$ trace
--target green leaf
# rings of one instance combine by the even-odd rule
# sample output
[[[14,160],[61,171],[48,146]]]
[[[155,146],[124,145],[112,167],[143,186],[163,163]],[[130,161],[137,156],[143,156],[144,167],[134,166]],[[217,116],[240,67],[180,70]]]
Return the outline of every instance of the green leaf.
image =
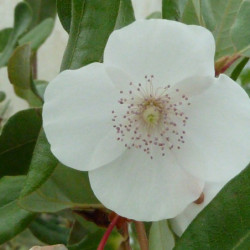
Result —
[[[28,3],[32,10],[33,15],[32,16],[32,27],[33,27],[40,23],[44,20],[48,18],[52,18],[54,19],[56,15],[56,0],[24,0]]]
[[[239,13],[239,10],[242,9],[242,4],[244,0],[208,0],[204,1],[196,0],[179,0],[179,7],[181,15],[181,21],[188,24],[197,24],[205,27],[210,30],[213,34],[215,39],[216,45],[216,60],[225,56],[231,55],[239,53],[239,49],[237,49],[233,43],[232,38],[232,31],[233,29],[235,34],[234,36],[236,41],[237,35],[241,35],[240,41],[236,42],[241,49],[246,45],[249,34],[248,24],[246,20],[243,16],[243,14],[246,18],[246,13]],[[246,30],[246,34],[243,34],[242,30]],[[242,25],[244,27],[238,27]]]
[[[63,224],[57,216],[52,214],[53,215],[44,214],[38,218],[31,223],[29,227],[30,230],[35,237],[41,241],[49,245],[62,244],[66,245],[70,230],[66,227],[65,223]]]
[[[14,86],[15,93],[20,97],[26,100],[27,100],[30,105],[30,106],[37,107],[41,106],[42,102],[41,98],[37,92],[32,80],[31,69],[31,48],[29,44],[24,44],[24,45],[17,47],[15,51],[13,53],[9,61],[8,66],[8,74],[10,81]]]
[[[88,209],[92,207],[100,207],[99,203],[95,197],[89,183],[88,176],[88,172],[82,172],[60,165],[58,165],[53,173],[49,179],[38,189],[28,195],[20,197],[19,204],[24,208],[30,211],[39,212],[56,212],[68,208],[74,208],[78,207],[82,209]]]
[[[6,28],[0,31],[0,54],[3,51],[7,44],[10,36],[12,32],[13,29],[11,28]]]
[[[219,58],[226,55],[230,55],[235,53],[234,45],[233,45],[231,37],[231,28],[236,18],[238,12],[243,1],[244,0],[220,0],[218,1],[212,0],[209,1],[210,4],[210,8],[212,12],[211,12],[215,21],[215,26],[212,30],[215,38],[216,46],[216,58]]]
[[[0,137],[0,177],[7,175],[19,175],[27,173],[37,138],[41,127],[42,121],[41,114],[39,109],[28,109],[17,113],[8,120],[3,129],[2,133]]]
[[[161,220],[163,221],[153,222],[150,230],[149,239],[149,250],[172,250],[175,244],[175,242],[173,234],[169,228],[167,220]]]
[[[250,35],[249,22],[250,4],[250,0],[244,0],[241,5],[236,19],[232,28],[232,39],[233,43],[238,51],[240,51],[239,54],[249,57],[250,57]]]
[[[41,186],[48,178],[53,172],[57,165],[59,164],[57,160],[53,155],[50,150],[50,146],[47,140],[43,129],[42,129],[39,134],[34,150],[31,161],[28,174],[25,183],[24,187],[21,193],[21,197],[27,196],[29,194],[33,192]]]
[[[63,27],[68,33],[70,32],[71,20],[72,2],[71,0],[57,0],[57,10],[60,21]]]
[[[179,20],[180,14],[179,8],[178,1],[174,0],[163,0],[162,3],[162,17],[163,19],[174,20]]]
[[[69,37],[69,39],[66,50],[64,54],[61,70],[70,69],[76,69],[93,62],[101,61],[104,49],[110,33],[114,30],[118,13],[120,0],[104,0],[106,1],[94,0],[89,1],[83,0],[79,0],[77,1],[73,1],[72,10],[72,19]]]
[[[32,18],[32,13],[30,8],[25,2],[21,2],[16,6],[15,10],[14,27],[11,34],[10,34],[8,42],[1,54],[0,59],[0,67],[2,67],[6,65],[11,55],[20,36],[29,28]]]
[[[238,64],[235,68],[231,74],[231,77],[230,75],[231,79],[233,79],[235,81],[237,80],[242,71],[249,60],[249,58],[243,58],[239,64],[238,62]]]
[[[179,240],[176,245],[175,250],[187,250],[200,249],[205,250],[218,249],[248,249],[250,244],[250,231],[249,233],[250,219],[249,213],[250,201],[249,197],[250,193],[250,187],[249,183],[250,179],[250,166],[248,166],[242,173],[229,182],[205,209],[198,215],[187,229]]]
[[[54,25],[54,20],[51,18],[47,18],[38,25],[34,27],[31,31],[26,34],[18,41],[19,45],[24,45],[22,44],[30,43],[31,49],[35,51],[44,43],[51,33],[53,29]]]
[[[1,91],[0,92],[0,102],[2,102],[6,99],[6,95],[5,92]]]
[[[34,218],[34,214],[20,208],[17,204],[16,200],[22,187],[25,176],[17,176],[13,177],[4,177],[0,179],[0,222],[1,220],[0,227],[0,245],[12,238],[16,235],[24,230],[30,223]]]
[[[250,68],[246,68],[242,73],[240,76],[241,85],[244,86],[246,86],[250,84]]]
[[[119,11],[116,22],[115,29],[119,29],[126,26],[135,21],[134,11],[132,5],[131,0],[120,0],[120,4]]]
[[[9,61],[8,66],[8,74],[10,82],[15,86],[25,89],[26,89],[30,88],[31,76],[30,60],[31,54],[31,49],[29,44],[26,44],[16,48]]]
[[[194,24],[204,26],[204,23],[203,18],[201,12],[201,4],[200,0],[187,0],[189,1],[185,1],[185,5],[183,4],[184,9],[183,10],[181,18],[181,22],[188,24]]]

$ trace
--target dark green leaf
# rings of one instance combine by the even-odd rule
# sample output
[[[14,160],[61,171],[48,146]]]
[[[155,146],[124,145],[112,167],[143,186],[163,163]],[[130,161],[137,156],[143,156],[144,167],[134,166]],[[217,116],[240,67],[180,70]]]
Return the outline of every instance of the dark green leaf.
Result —
[[[69,39],[66,50],[64,54],[61,70],[70,69],[76,69],[93,62],[97,62],[101,60],[106,43],[111,32],[114,30],[119,8],[120,0],[79,0],[77,1],[73,1],[72,12],[72,19],[69,37]]]
[[[230,77],[234,80],[236,81],[238,78],[240,74],[249,60],[249,58],[243,58],[243,59],[235,68],[231,74],[231,76]]]
[[[174,0],[163,0],[162,3],[162,18],[170,20],[179,20],[180,14],[179,8],[178,1]]]
[[[41,128],[42,121],[40,111],[39,109],[30,109],[18,112],[8,120],[3,129],[2,133],[0,137],[0,177],[7,175],[18,175],[27,173],[35,145],[39,132]]]
[[[30,60],[31,54],[31,49],[29,44],[26,44],[16,48],[9,61],[8,66],[8,74],[10,82],[15,86],[20,87],[18,88],[26,89],[30,88],[31,76]]]
[[[11,28],[6,28],[0,31],[0,54],[3,51],[7,44],[10,36],[12,32],[13,29]]]
[[[41,186],[47,179],[52,173],[57,165],[58,165],[58,161],[57,160],[50,151],[50,146],[46,138],[45,134],[43,130],[41,130],[36,143],[31,161],[29,170],[25,184],[23,189],[21,193],[21,197],[25,196],[33,192]]]
[[[71,0],[57,0],[57,9],[59,18],[64,29],[69,33],[70,31],[71,20],[72,2]]]
[[[22,187],[25,176],[17,176],[13,177],[4,177],[0,179],[0,237],[0,244],[1,244],[9,240],[19,233],[25,229],[34,218],[34,214],[20,208],[17,204],[16,200]]]
[[[19,45],[24,45],[22,44],[30,43],[31,49],[35,51],[42,45],[52,32],[54,25],[54,20],[51,18],[47,18],[38,25],[36,26],[29,32],[25,35],[18,41]]]
[[[19,204],[24,208],[31,211],[42,212],[56,212],[62,210],[66,208],[71,208],[78,207],[83,208],[100,207],[99,203],[95,197],[89,183],[88,176],[88,172],[82,172],[60,165],[58,165],[53,173],[49,179],[38,189],[28,195],[20,197]]]
[[[133,22],[135,21],[134,11],[132,5],[131,0],[120,0],[120,4],[118,16],[116,22],[116,23],[115,29],[118,29],[128,25]]]
[[[33,27],[40,23],[44,20],[48,18],[53,18],[54,20],[56,13],[56,0],[25,0],[30,6],[32,10],[33,13],[32,18],[32,27]]]
[[[244,0],[241,5],[233,26],[232,29],[232,40],[239,54],[249,57],[250,57],[250,31],[249,27],[250,7],[250,0]]]
[[[196,249],[209,250],[213,249],[214,250],[248,249],[250,245],[250,235],[249,231],[250,225],[250,218],[249,213],[250,201],[249,197],[250,193],[250,166],[248,166],[242,173],[229,182],[205,209],[198,215],[187,229],[179,240],[176,245],[175,250],[191,250]]]
[[[69,236],[69,228],[67,228],[65,223],[62,223],[62,221],[60,221],[61,218],[54,215],[43,214],[38,218],[31,223],[29,227],[30,230],[35,237],[41,241],[49,245],[59,244],[63,244],[65,245],[67,244],[67,240]]]
[[[27,30],[30,25],[32,18],[32,13],[30,8],[25,2],[21,2],[16,6],[15,11],[14,27],[11,34],[10,34],[8,42],[3,51],[0,57],[0,67],[2,67],[6,65],[9,59],[20,36]]]
[[[169,228],[167,219],[162,221],[154,222],[153,222],[150,230],[149,241],[149,250],[172,250],[175,244],[175,242],[173,234]]]
[[[0,102],[2,102],[6,99],[6,95],[5,92],[1,91],[0,92]]]

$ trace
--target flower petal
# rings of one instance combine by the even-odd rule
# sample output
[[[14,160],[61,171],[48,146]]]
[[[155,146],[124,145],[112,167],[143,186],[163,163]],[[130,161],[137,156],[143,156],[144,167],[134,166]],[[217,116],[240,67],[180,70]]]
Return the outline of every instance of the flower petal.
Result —
[[[163,157],[159,155],[151,161],[150,157],[138,149],[131,149],[126,151],[123,155],[111,163],[98,169],[89,172],[90,182],[93,190],[97,197],[106,207],[127,218],[145,221],[154,221],[173,217],[180,213],[191,202],[198,198],[203,188],[203,182],[201,182],[181,169],[170,155]]]
[[[188,118],[187,126],[185,128],[186,133],[185,137],[185,141],[180,150],[175,151],[177,161],[189,172],[193,175],[206,181],[227,181],[239,173],[249,163],[250,157],[250,102],[249,98],[243,89],[235,82],[225,75],[220,75],[220,78],[204,78],[204,82],[210,81],[210,85],[202,83],[202,79],[200,78],[190,83],[191,79],[186,81],[186,86],[191,85],[193,90],[196,83],[198,89],[203,85],[204,91],[199,90],[200,94],[194,94],[190,100],[191,105],[184,108],[184,112]]]
[[[181,80],[194,75],[206,76],[207,75],[214,76],[214,56],[215,46],[214,39],[211,33],[203,27],[183,24],[174,21],[155,19],[149,20],[139,20],[124,28],[113,32],[109,38],[104,54],[104,65],[120,68],[132,76],[134,80],[143,83],[145,75],[154,75],[155,79],[161,82],[161,85],[167,85]]]
[[[43,110],[43,123],[46,135],[50,144],[53,154],[64,164],[70,167],[80,170],[88,170],[96,168],[108,163],[116,158],[125,150],[124,146],[117,142],[116,138],[113,134],[114,129],[112,126],[112,111],[116,106],[120,107],[116,103],[119,97],[119,95],[111,81],[107,75],[103,65],[98,63],[94,63],[77,70],[68,70],[61,73],[51,82],[46,90],[45,97],[45,104]]]
[[[188,226],[199,213],[202,210],[206,207],[209,202],[213,199],[226,183],[217,183],[209,182],[205,184],[205,187],[203,192],[204,196],[204,202],[200,204],[191,203],[183,212],[171,220],[171,224],[174,231],[178,236],[181,236]]]

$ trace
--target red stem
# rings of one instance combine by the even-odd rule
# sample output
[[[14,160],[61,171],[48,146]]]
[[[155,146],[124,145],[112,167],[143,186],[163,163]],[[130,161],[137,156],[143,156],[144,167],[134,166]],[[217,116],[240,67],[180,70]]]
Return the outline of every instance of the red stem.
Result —
[[[99,244],[98,248],[96,249],[99,250],[104,250],[104,248],[109,237],[119,218],[121,216],[117,215],[116,215],[109,225],[100,243]]]

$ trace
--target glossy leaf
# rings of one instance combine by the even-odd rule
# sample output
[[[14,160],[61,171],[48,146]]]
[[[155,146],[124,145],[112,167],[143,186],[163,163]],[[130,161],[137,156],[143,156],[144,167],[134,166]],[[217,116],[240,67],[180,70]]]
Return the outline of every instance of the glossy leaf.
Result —
[[[17,176],[13,177],[4,177],[0,179],[0,222],[1,220],[0,227],[0,245],[12,238],[16,235],[24,230],[30,223],[34,218],[34,214],[20,208],[17,204],[16,200],[22,187],[25,176]]]
[[[132,0],[120,0],[119,12],[117,17],[115,29],[118,29],[128,25],[133,22],[135,21],[135,19],[133,7],[131,1]]]
[[[104,49],[110,33],[114,30],[118,13],[120,0],[105,0],[107,1],[93,0],[90,1],[86,0],[72,1],[72,19],[70,31],[69,38],[66,50],[64,54],[61,70],[70,69],[76,69],[93,62],[101,61]]]
[[[44,43],[51,33],[53,29],[54,25],[54,20],[51,18],[47,18],[38,25],[34,27],[31,31],[26,34],[18,41],[19,45],[24,45],[22,44],[30,43],[31,49],[35,51]]]
[[[213,249],[249,249],[250,237],[249,231],[250,221],[249,212],[250,202],[249,198],[250,192],[250,188],[249,184],[250,178],[250,166],[248,166],[242,173],[229,182],[204,210],[198,215],[187,229],[179,240],[176,245],[175,250],[187,250],[200,249],[204,250]]]
[[[8,120],[3,129],[0,138],[0,177],[7,175],[19,175],[27,173],[33,152],[41,126],[42,122],[41,114],[39,109],[28,109],[17,113]]]
[[[21,193],[21,197],[24,197],[38,189],[47,179],[53,172],[57,165],[59,164],[57,160],[53,155],[50,150],[50,146],[47,140],[44,132],[41,128],[34,150],[32,157],[28,174],[23,189]]]
[[[172,250],[175,244],[175,242],[173,234],[169,228],[167,220],[162,220],[164,221],[153,222],[150,230],[149,241],[149,250]]]
[[[57,10],[60,21],[63,27],[68,33],[70,32],[71,18],[72,4],[72,0],[57,0]]]
[[[31,48],[29,44],[25,44],[17,48],[14,52],[9,61],[8,66],[8,74],[10,82],[15,86],[25,89],[26,89],[30,88],[31,76],[31,65],[30,67]]]
[[[12,32],[12,28],[6,28],[0,31],[0,54],[3,51],[7,44],[10,36]]]
[[[6,65],[11,55],[20,36],[29,28],[32,18],[32,13],[30,8],[25,2],[21,2],[16,6],[15,10],[14,27],[11,34],[10,34],[8,42],[1,54],[0,57],[0,67],[2,67]]]
[[[56,212],[66,208],[74,208],[78,207],[82,209],[88,209],[92,207],[100,207],[99,203],[95,197],[91,189],[88,178],[88,172],[82,172],[60,165],[58,165],[53,173],[49,179],[38,189],[28,195],[20,197],[19,203],[22,207],[28,210],[36,212]]]
[[[249,27],[250,9],[250,0],[245,0],[240,7],[237,17],[232,28],[232,40],[237,50],[240,54],[245,56],[250,57],[250,31]]]
[[[163,0],[162,3],[162,17],[163,19],[174,20],[179,20],[180,16],[180,12],[179,8],[178,1],[174,0]]]
[[[54,20],[56,13],[56,0],[24,0],[28,3],[32,10],[32,27],[33,27],[40,23],[44,20],[48,18],[53,18]]]

